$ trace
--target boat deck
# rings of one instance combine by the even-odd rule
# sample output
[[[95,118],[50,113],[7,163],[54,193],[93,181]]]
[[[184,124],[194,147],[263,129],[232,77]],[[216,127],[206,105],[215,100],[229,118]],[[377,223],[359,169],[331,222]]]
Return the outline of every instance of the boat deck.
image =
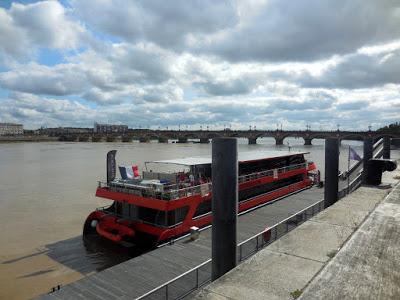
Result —
[[[190,241],[188,237],[180,240],[171,245],[167,245],[104,270],[62,287],[59,291],[49,294],[40,296],[36,299],[132,299],[140,296],[208,260],[211,256],[211,228],[202,231],[198,240]],[[323,190],[314,187],[289,196],[239,216],[237,230],[239,243],[286,218],[291,215],[323,199]],[[187,278],[192,282],[192,278]]]

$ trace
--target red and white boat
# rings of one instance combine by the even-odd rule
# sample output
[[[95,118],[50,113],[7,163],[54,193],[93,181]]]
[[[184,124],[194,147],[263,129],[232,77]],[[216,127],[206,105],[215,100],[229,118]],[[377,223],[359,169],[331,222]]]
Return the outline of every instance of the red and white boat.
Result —
[[[201,228],[212,223],[211,204],[212,193],[211,180],[211,157],[190,157],[188,158],[155,161],[146,163],[146,169],[139,177],[135,166],[133,169],[136,176],[128,176],[134,178],[127,178],[127,172],[120,166],[120,171],[123,178],[115,180],[115,165],[113,178],[109,179],[107,183],[100,182],[96,192],[96,196],[108,199],[114,202],[109,207],[97,209],[88,216],[84,226],[84,235],[92,233],[97,234],[113,242],[144,247],[153,247],[186,234],[190,232],[191,227],[195,226]],[[306,162],[304,155],[309,152],[278,151],[266,152],[243,152],[238,154],[239,168],[239,196],[238,211],[243,212],[305,188],[312,187],[316,168],[314,162]]]

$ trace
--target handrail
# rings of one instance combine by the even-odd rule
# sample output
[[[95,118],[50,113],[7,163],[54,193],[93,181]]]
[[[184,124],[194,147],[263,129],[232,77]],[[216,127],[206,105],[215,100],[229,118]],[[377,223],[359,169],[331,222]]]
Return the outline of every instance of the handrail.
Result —
[[[208,259],[208,260],[187,271],[176,277],[159,286],[144,294],[137,298],[135,299],[138,300],[143,299],[148,296],[157,291],[174,282],[178,280],[188,274],[189,274],[194,271],[197,270],[208,263],[209,263],[213,260],[212,259]]]
[[[360,173],[354,178],[350,184],[338,192],[340,198],[344,197],[346,195],[361,185],[362,177],[362,173]],[[373,153],[372,157],[375,158],[381,157],[383,153],[383,147],[381,147],[383,144],[383,138],[380,138],[373,146]],[[364,159],[362,159],[350,167],[352,168],[347,172],[346,177],[350,176],[356,171],[357,171],[360,166],[362,166]]]
[[[379,139],[375,144],[374,142],[373,148],[377,148],[380,144],[383,144],[383,140],[384,141],[382,137],[381,139]]]
[[[358,161],[350,167],[349,171],[347,175],[348,176],[354,172],[363,162],[363,159],[359,160],[361,161]],[[378,148],[378,147],[382,146],[383,142],[383,139],[379,139],[373,146],[373,152],[375,152]],[[375,158],[378,157],[382,155],[383,148],[377,152],[373,154],[374,159]]]

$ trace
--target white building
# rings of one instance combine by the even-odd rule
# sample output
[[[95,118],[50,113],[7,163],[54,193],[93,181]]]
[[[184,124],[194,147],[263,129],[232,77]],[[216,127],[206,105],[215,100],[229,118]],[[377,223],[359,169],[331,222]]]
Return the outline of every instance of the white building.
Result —
[[[22,124],[10,123],[0,123],[0,136],[5,135],[20,135],[24,134],[23,126]]]
[[[128,132],[128,126],[126,125],[122,125],[104,124],[94,123],[94,133],[124,133]]]

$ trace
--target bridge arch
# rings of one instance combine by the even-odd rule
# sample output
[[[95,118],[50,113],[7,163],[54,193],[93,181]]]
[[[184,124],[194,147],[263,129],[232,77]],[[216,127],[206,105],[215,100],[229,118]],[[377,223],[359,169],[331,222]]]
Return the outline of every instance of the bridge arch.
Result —
[[[217,133],[209,133],[205,136],[209,139],[218,138],[218,137],[222,137],[223,136]]]
[[[231,133],[227,135],[229,136],[228,137],[240,138],[243,136],[241,134],[237,133]]]
[[[284,136],[282,140],[282,144],[286,144],[289,143],[288,139],[295,139],[300,141],[294,142],[295,145],[312,145],[312,143],[313,137],[309,136],[297,135],[289,135],[291,134]]]
[[[143,136],[148,140],[157,140],[159,139],[159,135],[155,134],[150,134]]]
[[[340,140],[350,140],[363,141],[365,137],[365,135],[359,134],[349,134],[345,135],[341,135],[340,138],[339,136]]]
[[[199,135],[192,133],[186,133],[188,134],[184,134],[184,138],[189,139],[198,139],[200,138]]]

